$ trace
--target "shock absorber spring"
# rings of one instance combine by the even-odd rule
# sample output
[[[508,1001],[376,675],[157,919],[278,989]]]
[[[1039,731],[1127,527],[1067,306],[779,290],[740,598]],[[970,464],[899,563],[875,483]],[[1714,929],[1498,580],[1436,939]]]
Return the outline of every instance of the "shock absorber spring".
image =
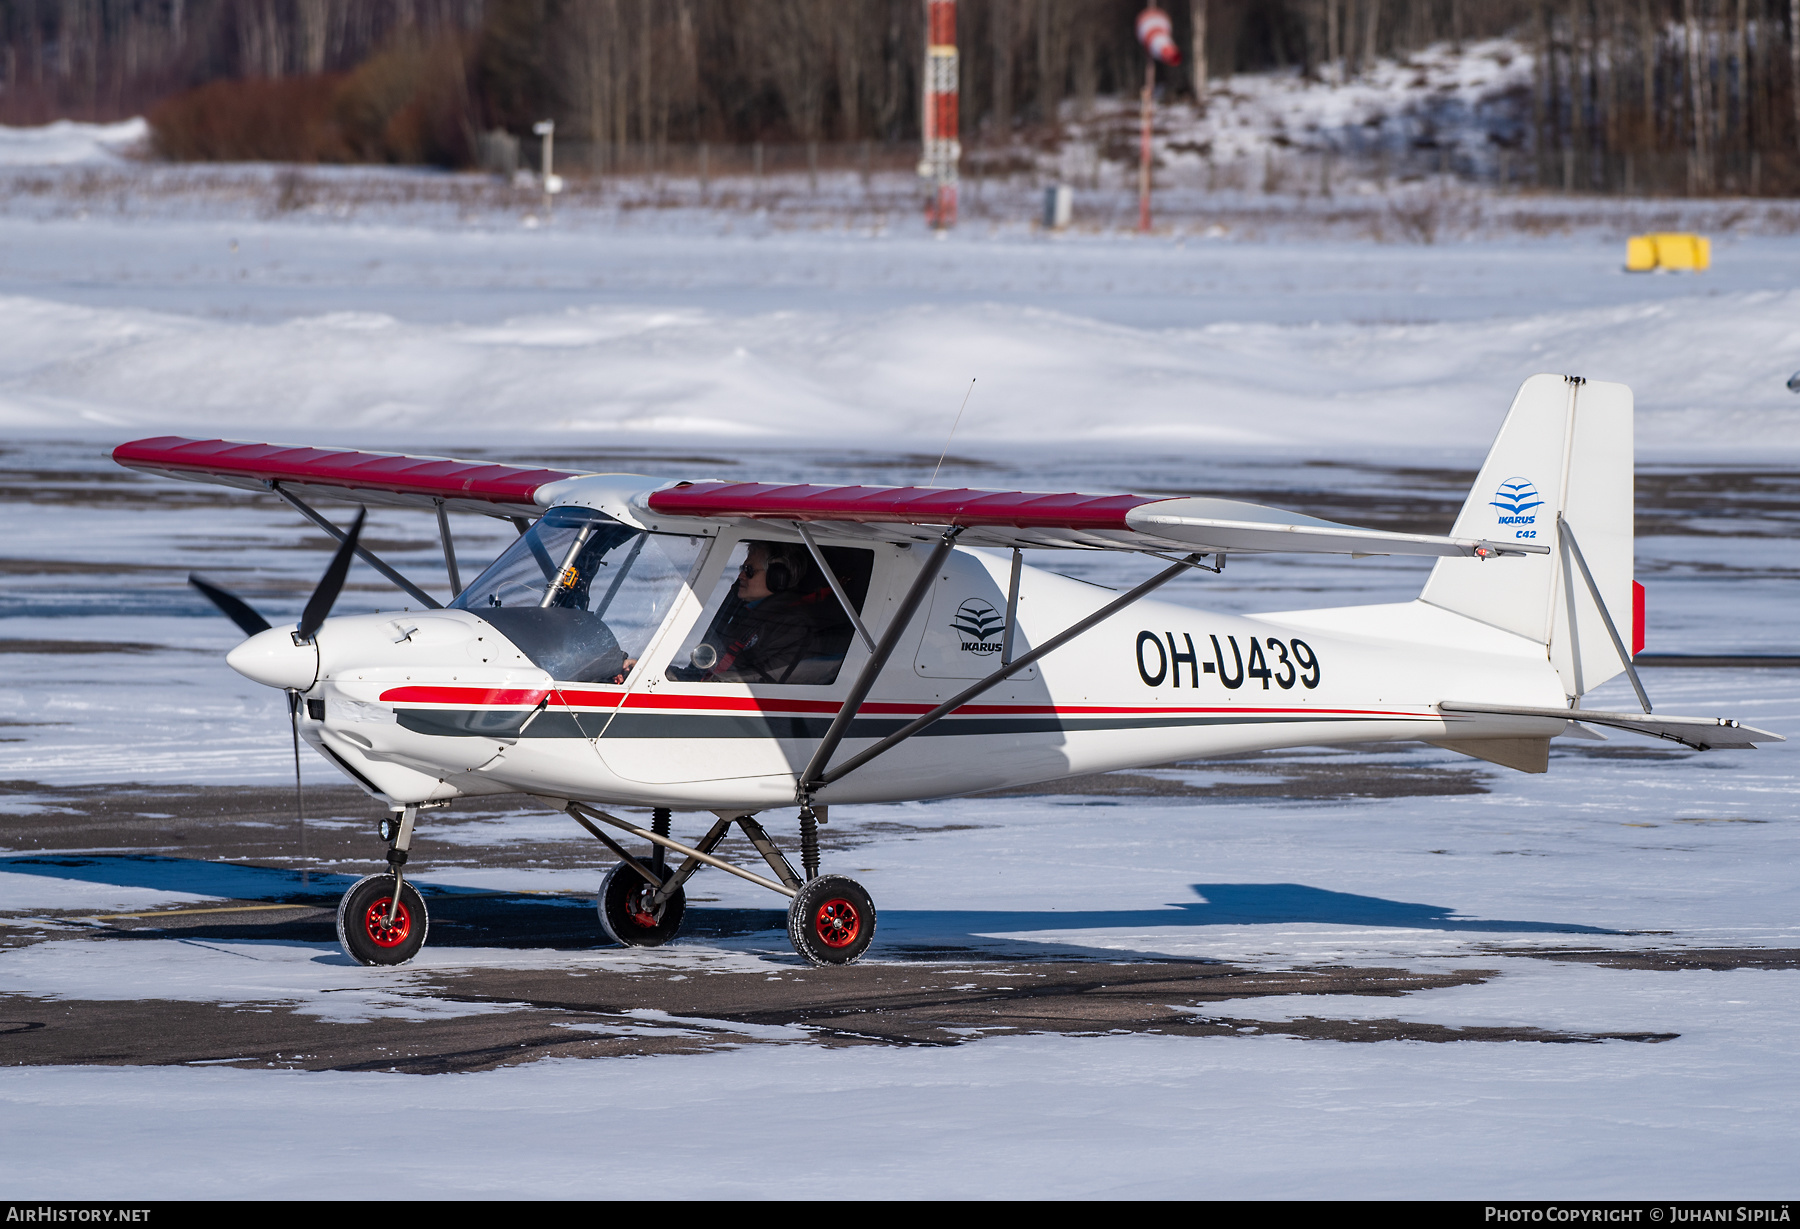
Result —
[[[801,853],[804,876],[808,882],[817,877],[819,872],[818,820],[812,807],[804,807],[800,812]]]
[[[661,807],[653,809],[651,831],[659,836],[667,837],[671,829],[671,809]],[[651,852],[651,866],[660,879],[666,874],[666,847],[656,843]]]

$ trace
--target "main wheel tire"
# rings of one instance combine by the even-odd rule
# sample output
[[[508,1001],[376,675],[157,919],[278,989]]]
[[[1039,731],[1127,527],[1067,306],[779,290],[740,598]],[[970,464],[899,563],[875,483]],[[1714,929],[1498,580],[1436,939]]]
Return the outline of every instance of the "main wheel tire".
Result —
[[[679,887],[659,910],[653,909],[650,897],[655,888],[627,863],[620,862],[607,872],[603,880],[597,907],[602,926],[610,937],[621,945],[640,947],[657,947],[671,941],[680,930],[685,912],[685,889]]]
[[[821,875],[805,884],[790,904],[788,918],[790,940],[798,953],[815,966],[845,965],[858,960],[872,943],[876,927],[876,911],[868,892],[854,880],[838,875]]]
[[[350,888],[341,899],[337,915],[338,936],[346,953],[362,965],[397,965],[410,961],[425,944],[429,925],[428,912],[423,899],[410,882],[403,883],[392,927],[387,924],[387,914],[393,895],[393,875],[375,874],[362,879]]]

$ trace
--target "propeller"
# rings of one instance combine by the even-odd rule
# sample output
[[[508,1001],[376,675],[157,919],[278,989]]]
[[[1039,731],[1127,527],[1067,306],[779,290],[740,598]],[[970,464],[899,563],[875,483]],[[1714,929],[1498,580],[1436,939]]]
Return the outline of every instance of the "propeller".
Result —
[[[310,879],[301,773],[300,742],[298,734],[298,718],[302,697],[298,691],[290,689],[287,693],[295,773],[295,797],[297,821],[300,833],[302,884],[303,890],[309,886]]]
[[[355,555],[366,516],[366,508],[359,508],[358,515],[303,609],[294,634],[297,644],[309,643],[327,618],[343,588],[351,561]],[[243,599],[192,572],[187,580],[249,637],[271,630],[272,625]],[[295,769],[295,803],[300,832],[303,889],[309,884],[309,873],[299,750],[298,719],[302,697],[298,690],[289,687],[287,694]]]
[[[309,641],[328,616],[345,582],[351,561],[356,552],[360,535],[366,516],[366,508],[359,508],[357,517],[303,610],[297,629],[298,639],[303,642]]]
[[[204,579],[197,574],[190,573],[189,583],[207,597],[249,637],[271,628],[271,624],[243,600],[230,592]]]
[[[359,508],[357,517],[304,607],[296,631],[299,642],[310,641],[329,614],[344,585],[351,560],[355,554],[366,515],[366,508]],[[249,637],[271,629],[270,622],[240,597],[194,573],[187,580]]]

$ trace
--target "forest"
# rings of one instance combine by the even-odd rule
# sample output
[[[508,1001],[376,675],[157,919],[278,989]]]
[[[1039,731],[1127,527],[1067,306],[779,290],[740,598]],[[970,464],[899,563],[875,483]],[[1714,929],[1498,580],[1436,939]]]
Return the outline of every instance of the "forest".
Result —
[[[151,115],[158,150],[165,158],[476,164],[484,132],[523,134],[544,117],[600,171],[613,151],[705,142],[912,142],[919,136],[924,0],[8,0],[0,4],[0,123]],[[1800,142],[1800,0],[1170,0],[1183,66],[1157,69],[1164,97],[1201,99],[1238,73],[1283,69],[1328,84],[1354,80],[1374,59],[1506,35],[1533,57],[1527,151],[1565,187],[1624,188],[1675,162],[1693,193],[1789,182]],[[1137,0],[962,0],[957,12],[963,142],[974,146],[1054,140],[1060,119],[1085,113],[1096,98],[1135,93],[1145,63],[1132,35]]]

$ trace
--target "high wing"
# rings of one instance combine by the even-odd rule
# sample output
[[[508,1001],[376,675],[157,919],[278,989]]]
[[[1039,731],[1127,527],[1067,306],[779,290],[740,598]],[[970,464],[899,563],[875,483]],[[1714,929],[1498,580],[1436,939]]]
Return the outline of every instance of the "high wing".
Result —
[[[833,486],[703,482],[685,483],[649,494],[645,504],[652,513],[672,517],[801,522],[827,526],[842,534],[902,541],[929,541],[950,526],[963,527],[959,542],[964,545],[1231,553],[1298,552],[1451,556],[1546,553],[1548,547],[1371,530],[1340,524],[1274,508],[1229,499],[903,487]]]
[[[111,455],[121,466],[169,477],[220,484],[255,491],[266,491],[275,483],[302,497],[431,508],[441,504],[451,511],[476,512],[503,517],[539,515],[545,508],[534,499],[537,489],[581,475],[577,472],[438,458],[308,447],[167,436],[135,441],[118,446]]]
[[[1391,532],[1356,527],[1230,499],[964,489],[671,481],[428,457],[218,440],[159,437],[122,444],[112,453],[117,463],[140,471],[257,491],[279,486],[297,496],[475,512],[504,517],[533,516],[559,502],[585,503],[662,528],[715,529],[729,522],[806,522],[841,537],[927,542],[958,526],[962,545],[1226,553],[1305,552],[1365,555],[1482,556],[1547,552],[1547,546]]]

